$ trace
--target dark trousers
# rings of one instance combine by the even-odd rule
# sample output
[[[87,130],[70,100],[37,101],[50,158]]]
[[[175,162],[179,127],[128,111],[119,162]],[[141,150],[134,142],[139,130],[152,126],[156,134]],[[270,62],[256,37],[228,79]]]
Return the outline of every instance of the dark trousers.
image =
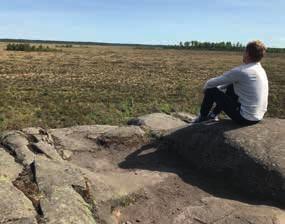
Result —
[[[240,104],[238,101],[238,97],[235,93],[234,90],[233,85],[229,85],[227,88],[226,93],[223,92],[217,88],[212,88],[206,89],[200,112],[201,116],[207,117],[212,108],[212,112],[216,115],[217,115],[222,111],[223,111],[234,121],[239,124],[244,125],[250,125],[258,123],[258,121],[251,121],[246,119],[241,116],[240,111]],[[215,102],[216,106],[213,108]]]

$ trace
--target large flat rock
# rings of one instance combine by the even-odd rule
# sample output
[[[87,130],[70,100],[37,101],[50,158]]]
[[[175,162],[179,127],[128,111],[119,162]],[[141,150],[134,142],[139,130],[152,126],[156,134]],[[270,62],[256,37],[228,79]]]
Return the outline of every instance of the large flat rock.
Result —
[[[35,162],[35,167],[36,181],[39,187],[39,190],[48,196],[52,193],[54,187],[66,186],[70,186],[75,185],[85,187],[85,182],[84,177],[81,171],[81,169],[74,165],[64,161],[54,161],[46,159],[37,158]]]
[[[209,173],[225,178],[232,184],[241,189],[245,192],[257,195],[261,197],[274,199],[284,204],[285,198],[285,120],[279,119],[267,119],[256,125],[244,127],[239,126],[230,121],[224,121],[216,123],[211,123],[197,124],[173,131],[166,135],[164,145],[176,151],[181,155],[192,165]]]
[[[173,219],[173,224],[199,224],[203,223],[230,224],[280,224],[285,223],[285,215],[284,211],[266,206],[255,206],[244,203],[223,199],[212,197],[206,197],[201,200],[201,203],[183,208],[181,213]]]
[[[153,113],[136,118],[132,119],[127,123],[130,125],[136,125],[152,131],[167,131],[176,128],[181,127],[186,125],[187,123],[176,117],[162,113]]]
[[[145,133],[140,127],[136,126],[123,126],[110,130],[98,137],[96,137],[96,141],[101,145],[107,147],[112,145],[116,147],[116,146],[123,145],[130,147],[134,145],[136,145],[144,141],[144,137]],[[93,138],[90,135],[89,138]]]
[[[42,197],[40,201],[40,205],[47,224],[63,224],[67,223],[90,224],[94,224],[95,221],[91,211],[90,205],[85,202],[82,196],[74,188],[86,189],[86,180],[81,169],[75,165],[72,164],[65,161],[51,160],[44,158],[37,158],[35,162],[35,169],[36,179],[39,189],[42,194]]]
[[[3,146],[0,150],[0,198],[0,223],[31,224],[42,221],[49,224],[79,223],[101,223],[114,224],[128,222],[152,223],[179,224],[195,223],[242,224],[284,224],[284,211],[272,206],[265,206],[266,200],[248,201],[236,195],[229,194],[228,186],[207,180],[205,176],[196,175],[196,169],[191,171],[183,165],[178,156],[159,146],[165,146],[179,152],[190,164],[227,180],[245,191],[275,199],[282,203],[284,199],[284,121],[272,119],[251,127],[239,127],[230,122],[198,124],[186,127],[184,122],[165,124],[166,129],[156,128],[161,135],[171,128],[172,131],[166,135],[163,142],[147,142],[148,133],[136,126],[81,126],[68,128],[47,130],[39,128],[31,128],[3,133],[1,140]]]
[[[57,144],[61,150],[78,151],[93,151],[97,149],[98,147],[94,142],[98,136],[99,136],[104,133],[113,129],[117,128],[117,126],[101,125],[86,125],[82,126],[76,126],[68,128],[54,129],[50,129],[49,131],[51,134],[55,139]]]

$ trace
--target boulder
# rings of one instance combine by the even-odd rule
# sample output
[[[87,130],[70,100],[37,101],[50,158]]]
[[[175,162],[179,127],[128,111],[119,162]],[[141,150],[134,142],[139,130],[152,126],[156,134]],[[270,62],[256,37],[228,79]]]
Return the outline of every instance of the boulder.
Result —
[[[32,143],[30,146],[35,150],[39,152],[44,154],[47,158],[54,160],[63,160],[57,152],[53,145],[48,144],[47,142],[40,141],[36,143]]]
[[[0,223],[6,224],[61,223],[112,223],[146,223],[185,224],[189,223],[246,224],[271,224],[284,223],[284,211],[275,207],[280,205],[271,201],[246,198],[236,195],[222,182],[196,173],[196,169],[189,171],[179,159],[179,157],[161,147],[165,146],[180,153],[190,164],[224,179],[247,192],[265,196],[280,202],[284,202],[284,120],[269,119],[257,125],[248,127],[240,127],[229,121],[216,123],[192,124],[187,126],[182,121],[183,126],[173,124],[164,129],[153,129],[142,126],[146,131],[136,126],[82,126],[60,129],[44,130],[40,128],[30,128],[19,131],[13,131],[2,134],[0,152]],[[155,130],[162,135],[162,139],[147,139],[149,132]],[[109,150],[120,148],[125,150]]]
[[[155,113],[146,115],[136,118],[132,119],[129,122],[128,120],[128,125],[133,125],[142,126],[142,127],[152,131],[166,131],[183,126],[185,126],[187,123],[175,117],[162,113]]]
[[[195,115],[183,112],[175,112],[170,114],[172,115],[170,116],[173,116],[180,119],[181,120],[187,123],[191,123],[197,116],[198,115]]]
[[[8,132],[4,132],[1,137],[2,143],[6,145],[7,145],[12,148],[19,147],[26,145],[30,144],[29,143],[28,139],[26,137],[22,132],[18,131],[10,131]]]
[[[37,214],[35,210],[31,201],[19,190],[13,186],[11,182],[6,180],[1,177],[0,178],[0,199],[1,197],[0,204],[0,223],[6,224],[10,223],[27,224],[36,224],[36,216]]]
[[[44,156],[50,159],[55,160],[62,160],[62,159],[55,149],[53,141],[49,133],[43,129],[37,128],[28,128],[21,131],[14,131],[4,132],[1,136],[1,143],[9,152],[15,156],[16,161],[25,165],[30,165],[34,161],[36,157],[40,156]]]
[[[41,158],[37,158],[35,161],[35,173],[36,181],[38,185],[40,192],[43,192],[47,197],[52,193],[53,187],[70,186],[74,185],[84,187],[85,185],[85,180],[82,174],[81,169],[74,165],[65,161],[52,161],[47,159]]]
[[[93,217],[90,206],[86,203],[83,199],[73,188],[64,186],[62,187],[53,187],[53,190],[50,196],[41,200],[41,208],[43,212],[45,219],[45,224],[65,224],[69,223],[84,224],[94,224],[96,223]]]
[[[85,202],[83,196],[76,192],[75,188],[86,190],[87,184],[87,180],[84,175],[83,170],[76,166],[63,160],[62,161],[54,160],[54,161],[38,157],[35,161],[35,175],[39,190],[42,194],[42,198],[40,200],[40,205],[46,224],[63,224],[67,223],[90,224],[95,224],[95,222],[90,205]]]
[[[17,178],[20,173],[21,173],[23,168],[22,167],[20,164],[16,163],[14,157],[13,157],[7,152],[2,148],[0,146],[0,178],[6,178],[12,181]]]
[[[206,197],[201,200],[201,204],[193,205],[183,208],[181,213],[175,217],[173,223],[176,224],[198,224],[203,223],[232,224],[274,224],[280,223],[280,224],[285,222],[285,214],[282,210],[266,206],[256,206],[248,204],[230,200],[217,198],[213,197]]]
[[[82,126],[76,126],[68,128],[54,129],[50,129],[49,132],[54,138],[56,143],[57,148],[62,151],[63,150],[68,150],[74,152],[91,152],[97,149],[98,148],[96,144],[94,144],[94,140],[96,142],[97,137],[106,132],[113,129],[117,128],[117,126],[101,125],[86,125]]]
[[[4,132],[1,137],[1,144],[7,148],[12,154],[15,154],[15,156],[18,162],[25,164],[23,165],[28,165],[32,163],[34,160],[35,154],[28,149],[29,141],[25,135],[25,134],[19,131],[11,131],[9,132]]]
[[[72,151],[67,150],[63,150],[62,153],[62,158],[65,160],[70,160],[73,154]]]
[[[258,124],[244,127],[235,124],[231,121],[227,120],[219,122],[196,124],[170,132],[165,137],[163,145],[168,147],[169,149],[177,151],[189,164],[204,171],[226,179],[233,185],[247,193],[257,195],[262,198],[267,198],[274,199],[284,204],[285,200],[285,119],[266,119]]]
[[[41,141],[46,142],[50,144],[53,144],[54,142],[52,137],[48,131],[42,128],[38,127],[28,127],[30,128],[25,128],[21,130],[24,133],[28,136],[34,141],[32,142],[39,142]]]
[[[144,137],[145,133],[140,127],[134,126],[122,126],[108,131],[97,138],[97,143],[104,146],[108,146],[116,144],[117,145],[121,145],[130,146],[135,145],[144,141]]]

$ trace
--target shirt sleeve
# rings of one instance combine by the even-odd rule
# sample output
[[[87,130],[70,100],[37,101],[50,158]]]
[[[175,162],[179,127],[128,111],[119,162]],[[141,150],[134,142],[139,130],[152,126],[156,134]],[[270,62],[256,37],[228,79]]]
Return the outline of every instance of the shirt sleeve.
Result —
[[[236,69],[229,70],[231,71],[226,72],[222,75],[208,80],[204,86],[203,90],[210,88],[212,88],[220,86],[226,86],[234,83],[239,81],[241,73],[238,69],[234,68]]]

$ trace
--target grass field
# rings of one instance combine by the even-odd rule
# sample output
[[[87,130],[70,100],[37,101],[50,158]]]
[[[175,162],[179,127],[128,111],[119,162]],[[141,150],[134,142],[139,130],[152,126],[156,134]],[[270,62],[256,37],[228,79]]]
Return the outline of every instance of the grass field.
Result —
[[[197,112],[202,96],[201,88],[206,80],[219,74],[241,63],[241,54],[234,52],[220,52],[155,49],[142,49],[131,47],[75,46],[71,48],[63,48],[62,52],[13,52],[4,50],[6,45],[0,42],[0,130],[20,128],[29,126],[56,127],[62,127],[81,124],[123,124],[131,117],[158,111],[168,112],[175,111]],[[285,54],[268,54],[263,64],[267,71],[270,84],[270,93],[269,110],[266,116],[285,118]]]

